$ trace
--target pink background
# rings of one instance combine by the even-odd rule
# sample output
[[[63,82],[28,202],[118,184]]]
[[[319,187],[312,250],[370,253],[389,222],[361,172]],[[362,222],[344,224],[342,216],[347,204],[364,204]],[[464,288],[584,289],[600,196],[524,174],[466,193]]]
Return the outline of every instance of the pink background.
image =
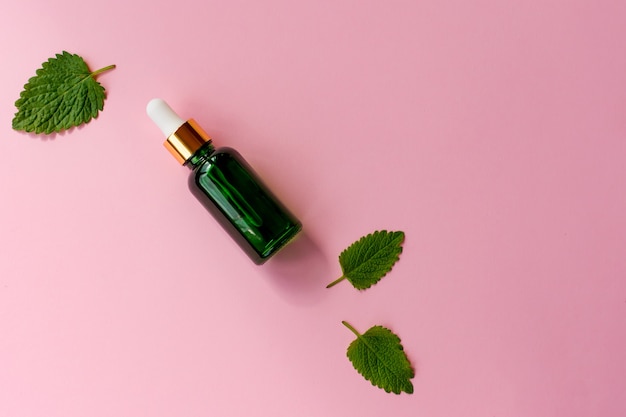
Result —
[[[593,0],[291,1],[131,1],[25,0],[1,5],[0,126],[0,417],[330,416],[532,417],[626,416],[626,1]],[[305,235],[262,268],[253,265],[186,190],[187,173],[163,148],[161,134],[144,113],[146,103],[153,97],[164,97],[184,117],[193,117],[221,144],[238,149],[305,224]],[[12,131],[11,122],[21,87],[45,59],[64,49],[83,56],[93,70],[114,63],[118,68],[98,78],[108,91],[104,112],[87,126],[47,139]],[[373,387],[354,371],[344,352],[353,337],[341,319],[363,331],[378,323],[398,333],[416,370],[414,394],[395,396]],[[389,276],[362,294],[345,283],[328,290],[323,287],[340,275],[337,254],[361,235],[384,228],[406,231],[404,254]]]

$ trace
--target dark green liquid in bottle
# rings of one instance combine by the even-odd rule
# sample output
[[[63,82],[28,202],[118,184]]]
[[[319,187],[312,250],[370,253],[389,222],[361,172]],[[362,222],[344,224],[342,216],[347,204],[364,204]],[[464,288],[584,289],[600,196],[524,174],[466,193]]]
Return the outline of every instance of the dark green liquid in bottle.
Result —
[[[301,229],[301,224],[280,202],[263,183],[254,171],[236,150],[229,148],[214,149],[211,142],[207,142],[185,163],[192,171],[189,177],[189,188],[194,195],[215,218],[238,244],[245,253],[257,264],[262,264],[293,238]]]

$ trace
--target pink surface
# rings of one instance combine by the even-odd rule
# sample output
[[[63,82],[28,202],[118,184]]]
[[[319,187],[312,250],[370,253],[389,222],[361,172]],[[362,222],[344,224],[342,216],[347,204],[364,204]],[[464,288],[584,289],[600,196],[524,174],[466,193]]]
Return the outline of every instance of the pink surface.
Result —
[[[101,3],[26,0],[1,7],[0,126],[0,417],[332,416],[527,417],[626,416],[626,8],[625,1],[271,1],[112,1]],[[185,117],[195,117],[219,144],[238,149],[305,224],[305,235],[264,267],[254,266],[186,190],[186,173],[162,147],[162,136],[143,112],[148,99],[163,96]],[[118,68],[98,78],[109,93],[102,115],[87,126],[47,140],[11,131],[14,100],[42,61],[63,49],[82,55],[93,69],[116,63]],[[398,333],[416,370],[414,395],[394,396],[373,387],[353,370],[344,353],[352,338],[341,319],[362,330],[379,323]],[[323,286],[339,276],[338,253],[361,235],[382,228],[406,231],[405,253],[390,275],[370,290],[360,294],[345,283],[328,290]]]

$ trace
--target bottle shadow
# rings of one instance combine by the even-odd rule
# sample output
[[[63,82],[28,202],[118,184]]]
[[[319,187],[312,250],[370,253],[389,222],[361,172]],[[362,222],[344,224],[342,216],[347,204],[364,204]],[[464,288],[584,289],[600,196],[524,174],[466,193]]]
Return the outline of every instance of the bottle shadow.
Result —
[[[286,300],[294,304],[313,304],[319,301],[325,293],[325,284],[331,274],[331,265],[318,246],[304,230],[297,238],[285,247],[263,266],[262,270],[268,279]]]

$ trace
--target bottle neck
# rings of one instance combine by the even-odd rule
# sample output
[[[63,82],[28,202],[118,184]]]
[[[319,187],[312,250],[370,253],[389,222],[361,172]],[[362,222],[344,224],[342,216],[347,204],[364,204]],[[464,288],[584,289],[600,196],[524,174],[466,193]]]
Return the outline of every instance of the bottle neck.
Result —
[[[209,157],[214,153],[215,149],[212,144],[211,139],[205,143],[193,154],[187,159],[183,165],[188,167],[193,170],[202,163]]]

